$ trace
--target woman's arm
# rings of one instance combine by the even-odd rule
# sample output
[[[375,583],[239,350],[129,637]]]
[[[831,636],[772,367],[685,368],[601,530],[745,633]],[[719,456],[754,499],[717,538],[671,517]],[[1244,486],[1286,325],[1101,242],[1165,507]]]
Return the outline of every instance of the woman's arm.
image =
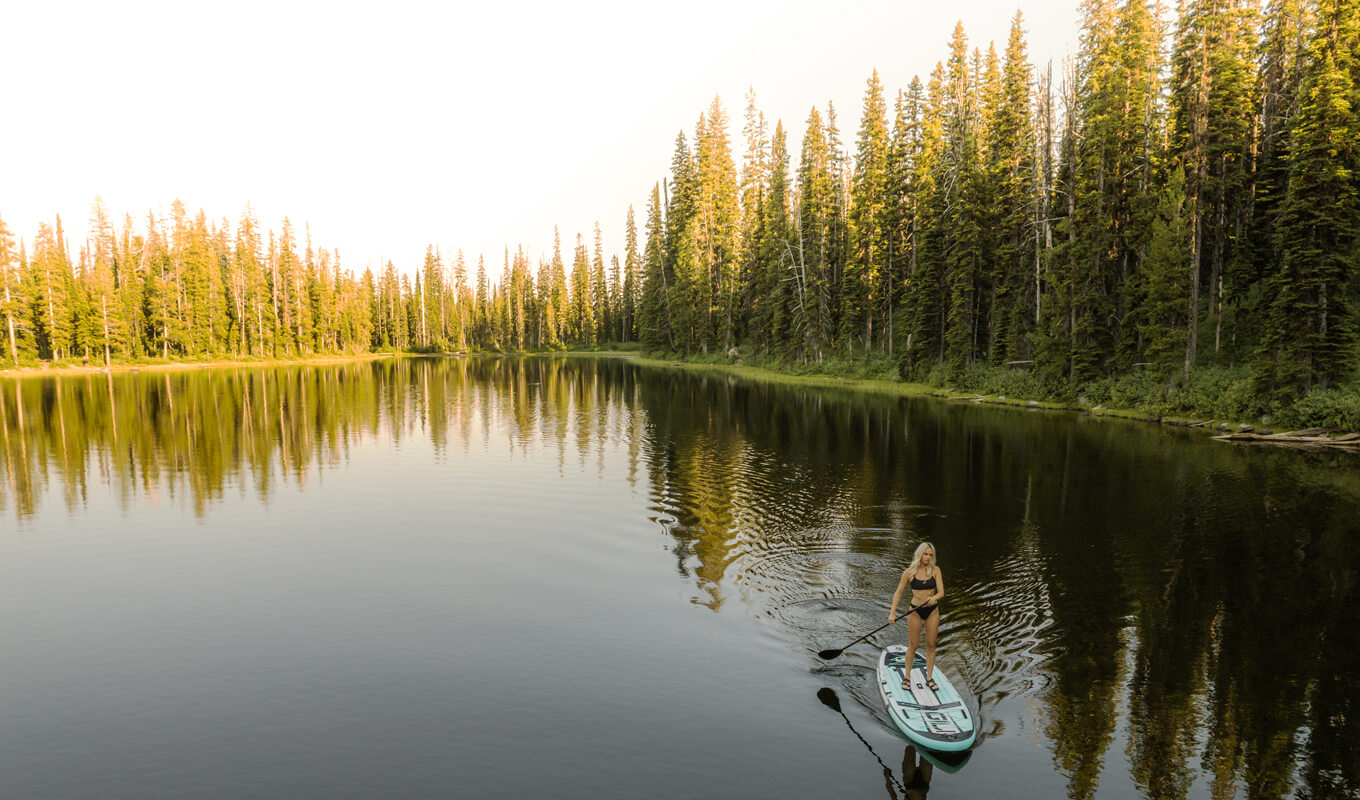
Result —
[[[896,610],[908,581],[908,571],[904,570],[895,593],[893,597],[889,617],[889,624],[895,623],[896,619]]]
[[[934,571],[936,580],[936,592],[928,599],[928,603],[935,604],[945,595],[943,574],[939,567],[935,567]]]

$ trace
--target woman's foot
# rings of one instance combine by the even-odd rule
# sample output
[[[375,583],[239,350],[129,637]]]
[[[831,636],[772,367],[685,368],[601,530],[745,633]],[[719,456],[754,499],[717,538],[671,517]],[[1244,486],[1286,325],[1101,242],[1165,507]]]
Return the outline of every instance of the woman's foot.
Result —
[[[902,690],[910,690],[910,681],[909,677],[904,677],[901,686]]]
[[[926,685],[933,691],[938,692],[940,688],[933,678],[927,680]]]

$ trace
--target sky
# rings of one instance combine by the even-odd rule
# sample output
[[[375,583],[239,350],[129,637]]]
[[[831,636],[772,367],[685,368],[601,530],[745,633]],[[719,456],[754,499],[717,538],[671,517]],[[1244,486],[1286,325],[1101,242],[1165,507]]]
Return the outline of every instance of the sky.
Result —
[[[668,172],[677,132],[691,139],[698,118],[717,95],[728,113],[734,157],[743,155],[742,123],[749,89],[771,124],[782,119],[795,160],[810,108],[835,103],[844,143],[853,150],[867,79],[877,69],[889,100],[946,58],[955,23],[962,22],[971,47],[1004,49],[1016,10],[1022,12],[1030,59],[1040,69],[1052,59],[1055,76],[1077,44],[1076,0],[962,0],[958,2],[764,1],[469,3],[148,2],[9,3],[0,55],[0,216],[15,236],[31,243],[39,223],[60,215],[74,254],[84,239],[94,197],[101,196],[120,228],[127,212],[142,230],[148,211],[166,215],[174,199],[234,226],[249,203],[262,225],[277,231],[288,216],[302,241],[309,229],[313,245],[339,251],[344,269],[378,268],[388,260],[405,273],[419,268],[429,244],[446,256],[461,248],[472,270],[484,254],[491,275],[499,275],[505,248],[525,247],[533,265],[550,255],[555,224],[569,265],[577,233],[593,247],[593,226],[600,222],[607,258],[623,251],[625,217],[631,204],[642,228],[649,191]]]

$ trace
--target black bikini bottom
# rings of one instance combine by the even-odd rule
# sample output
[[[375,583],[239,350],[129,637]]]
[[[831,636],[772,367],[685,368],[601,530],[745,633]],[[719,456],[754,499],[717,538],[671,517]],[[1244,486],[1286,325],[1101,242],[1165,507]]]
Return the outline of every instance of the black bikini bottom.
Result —
[[[937,610],[938,606],[936,603],[919,607],[914,610],[921,618],[923,620],[928,620],[931,615]]]

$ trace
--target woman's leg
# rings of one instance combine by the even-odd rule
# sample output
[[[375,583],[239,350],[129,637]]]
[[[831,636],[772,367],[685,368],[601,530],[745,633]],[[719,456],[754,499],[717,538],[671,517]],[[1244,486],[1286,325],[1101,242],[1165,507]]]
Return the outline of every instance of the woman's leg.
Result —
[[[933,670],[936,653],[936,643],[941,616],[941,612],[937,608],[924,623],[926,643],[926,669],[925,674],[928,681],[933,680]]]
[[[907,614],[908,632],[907,650],[905,658],[903,687],[907,686],[921,632],[923,627],[923,622],[917,613],[913,611]]]

